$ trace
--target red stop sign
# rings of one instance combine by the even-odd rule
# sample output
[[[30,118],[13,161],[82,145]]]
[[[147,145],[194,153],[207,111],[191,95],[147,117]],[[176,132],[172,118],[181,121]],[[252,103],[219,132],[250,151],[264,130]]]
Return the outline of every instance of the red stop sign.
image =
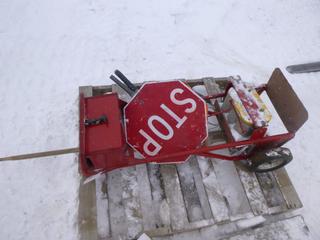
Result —
[[[126,135],[127,143],[144,157],[150,157],[161,156],[172,153],[194,149],[200,146],[203,141],[207,138],[207,121],[206,106],[205,102],[190,89],[190,88],[180,81],[172,81],[168,82],[159,82],[145,83],[124,109]],[[176,159],[167,159],[160,162],[177,162],[186,160],[187,156]]]

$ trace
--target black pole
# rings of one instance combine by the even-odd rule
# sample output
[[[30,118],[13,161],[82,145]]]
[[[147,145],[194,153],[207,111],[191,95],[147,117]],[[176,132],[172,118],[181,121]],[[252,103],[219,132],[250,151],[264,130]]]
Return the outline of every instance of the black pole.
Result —
[[[138,89],[125,75],[118,70],[114,70],[116,71],[114,72],[116,75],[118,77],[123,81],[125,85],[133,91],[136,92]]]
[[[131,90],[128,86],[124,84],[118,79],[113,75],[112,76],[111,74],[110,79],[113,81],[121,88],[125,91],[132,97],[134,95],[134,91]]]

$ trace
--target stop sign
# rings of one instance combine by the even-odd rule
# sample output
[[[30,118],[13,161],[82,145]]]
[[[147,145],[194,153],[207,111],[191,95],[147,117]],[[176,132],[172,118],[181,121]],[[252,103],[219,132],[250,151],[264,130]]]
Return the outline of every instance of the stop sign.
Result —
[[[194,149],[200,146],[203,141],[207,138],[207,115],[205,102],[198,96],[186,85],[180,81],[171,81],[169,82],[157,82],[145,83],[127,105],[124,109],[125,127],[126,137],[127,143],[144,157],[154,157]],[[176,159],[167,159],[160,162],[177,162],[186,160],[188,156],[183,156]]]

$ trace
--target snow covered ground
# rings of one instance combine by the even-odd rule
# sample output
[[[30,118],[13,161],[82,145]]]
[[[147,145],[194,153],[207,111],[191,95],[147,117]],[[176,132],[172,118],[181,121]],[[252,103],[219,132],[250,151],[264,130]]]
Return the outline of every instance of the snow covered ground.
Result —
[[[107,76],[117,67],[134,81],[181,78],[195,78],[205,76],[225,76],[238,74],[245,80],[259,83],[266,82],[274,67],[279,67],[283,70],[286,65],[311,61],[319,61],[320,51],[320,4],[319,0],[266,1],[216,1],[168,0],[164,1],[146,0],[137,1],[123,0],[114,1],[100,0],[32,0],[0,0],[0,15],[0,156],[78,146],[78,107],[77,97],[79,85],[100,85],[110,83]],[[76,155],[70,155],[16,162],[4,162],[0,164],[0,239],[77,239],[77,196],[79,178]],[[288,145],[292,149],[295,159],[287,168],[304,204],[302,212],[315,239],[320,239],[319,217],[320,179],[318,158],[320,151],[316,138],[320,135],[320,110],[316,98],[320,87],[320,73],[293,75],[285,74],[309,111],[309,121]]]

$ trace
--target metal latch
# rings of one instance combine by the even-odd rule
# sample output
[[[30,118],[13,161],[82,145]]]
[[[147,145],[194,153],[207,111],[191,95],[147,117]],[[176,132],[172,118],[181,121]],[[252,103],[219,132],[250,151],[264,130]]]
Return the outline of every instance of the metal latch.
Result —
[[[103,124],[108,123],[108,120],[106,116],[104,115],[100,116],[99,118],[93,119],[85,119],[84,123],[86,127],[87,126],[93,126]]]

